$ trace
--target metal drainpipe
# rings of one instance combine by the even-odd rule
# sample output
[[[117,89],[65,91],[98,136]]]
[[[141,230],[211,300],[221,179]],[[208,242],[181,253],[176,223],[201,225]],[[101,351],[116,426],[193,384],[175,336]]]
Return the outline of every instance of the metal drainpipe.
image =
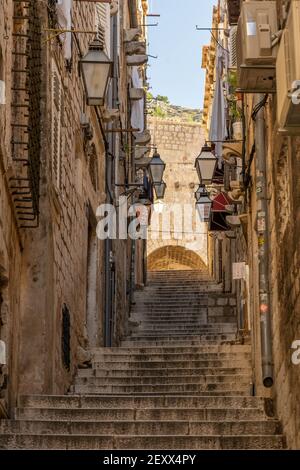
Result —
[[[268,208],[267,189],[266,166],[265,141],[265,130],[264,107],[262,107],[257,115],[255,123],[256,159],[256,184],[257,206],[257,231],[259,248],[258,252],[259,268],[259,305],[260,323],[261,345],[262,371],[263,383],[266,388],[272,387],[274,382],[273,367],[272,342],[271,309],[269,279],[269,243],[268,220]],[[261,102],[265,96],[261,94],[257,94],[255,100],[255,104]]]

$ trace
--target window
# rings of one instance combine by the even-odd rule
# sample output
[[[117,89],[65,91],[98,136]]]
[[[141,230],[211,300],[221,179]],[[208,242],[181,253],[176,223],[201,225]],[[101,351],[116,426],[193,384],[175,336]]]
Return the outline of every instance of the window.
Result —
[[[70,318],[70,314],[69,310],[65,304],[64,305],[62,311],[62,336],[61,340],[62,344],[61,343],[62,351],[62,358],[63,364],[66,370],[70,372],[71,360],[71,336],[70,331],[71,325]]]

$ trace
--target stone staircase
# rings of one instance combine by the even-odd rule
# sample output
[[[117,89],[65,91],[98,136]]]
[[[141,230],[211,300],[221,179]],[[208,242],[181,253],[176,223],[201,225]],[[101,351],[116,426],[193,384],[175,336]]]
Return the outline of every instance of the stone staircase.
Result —
[[[136,294],[136,302],[131,317],[131,333],[118,348],[93,350],[92,368],[79,370],[70,394],[66,396],[26,396],[21,398],[14,420],[1,420],[0,425],[0,448],[53,449],[150,449],[154,450],[165,449],[284,449],[285,443],[280,424],[274,415],[271,400],[252,396],[251,346],[239,344],[236,338],[236,310],[234,296],[222,294],[220,287],[210,280],[206,274],[194,271],[150,273],[148,288]]]

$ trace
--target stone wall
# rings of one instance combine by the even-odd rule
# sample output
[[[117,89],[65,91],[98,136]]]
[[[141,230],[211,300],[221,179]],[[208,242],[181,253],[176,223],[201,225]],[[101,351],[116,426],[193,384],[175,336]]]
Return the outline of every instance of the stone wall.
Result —
[[[275,400],[278,414],[283,424],[289,448],[296,449],[300,448],[299,430],[300,426],[300,400],[298,391],[300,386],[300,366],[292,364],[293,342],[300,339],[300,257],[299,242],[300,220],[300,199],[299,195],[300,173],[300,137],[284,137],[278,133],[276,114],[276,99],[269,96],[268,104],[265,111],[267,132],[266,141],[269,211],[270,255],[269,259],[270,271],[272,326],[274,373],[274,386],[271,393]],[[248,245],[252,272],[252,315],[254,320],[255,368],[256,383],[260,388],[261,380],[261,360],[259,331],[259,304],[254,300],[258,298],[258,288],[257,281],[258,275],[257,258],[258,244],[255,229],[255,196],[253,191],[252,198]],[[290,2],[278,0],[278,8],[279,18],[282,22],[282,5]],[[255,182],[255,165],[252,174]]]
[[[67,62],[64,57],[64,37],[42,40],[41,88],[41,148],[40,209],[39,227],[28,230],[19,228],[15,216],[9,182],[13,164],[11,160],[11,78],[12,58],[13,2],[0,0],[0,80],[4,78],[6,82],[6,105],[0,105],[0,296],[1,304],[0,339],[6,341],[8,365],[0,370],[0,388],[5,382],[8,374],[8,387],[0,393],[6,408],[8,404],[15,405],[18,394],[43,393],[64,393],[68,390],[78,366],[89,358],[88,347],[104,346],[105,256],[105,242],[96,238],[96,210],[99,205],[107,200],[105,174],[106,160],[103,130],[93,107],[87,107],[82,78],[78,72],[80,53],[85,54],[91,39],[90,34],[77,34],[77,41],[72,40],[72,60]],[[128,282],[131,266],[131,252],[127,242],[117,241],[113,245],[115,284],[113,296],[114,306],[114,323],[113,336],[116,344],[124,333],[128,308]],[[73,2],[72,22],[75,28],[91,31],[95,29],[95,5],[87,2]],[[129,81],[125,52],[121,46],[120,53],[120,73],[119,94],[122,124],[128,129],[128,109],[127,90]],[[54,157],[53,118],[58,95],[60,95],[59,122],[61,151]],[[41,25],[54,27],[55,16],[50,18],[46,2],[39,2],[38,8]],[[120,15],[121,26],[120,33],[122,46],[123,30],[131,27],[127,3],[122,4]],[[82,112],[88,118],[92,133],[86,134],[81,124]],[[116,160],[114,166],[123,168],[123,162]],[[62,320],[70,317],[70,330],[67,322]],[[120,183],[124,176],[119,170]],[[63,359],[63,350],[69,356]]]
[[[167,185],[166,194],[164,200],[164,214],[166,214],[168,206],[177,205],[181,207],[185,205],[189,206],[191,211],[191,215],[188,219],[190,223],[189,227],[182,223],[182,228],[178,237],[176,235],[177,227],[180,227],[182,220],[179,216],[173,218],[174,222],[169,233],[165,228],[162,223],[158,224],[158,211],[152,219],[152,224],[149,232],[148,251],[148,255],[152,254],[157,250],[163,247],[175,247],[184,248],[193,252],[200,257],[203,262],[207,264],[207,225],[200,223],[195,207],[195,199],[194,194],[198,187],[199,183],[197,174],[194,165],[195,159],[199,154],[204,143],[204,132],[199,123],[190,123],[167,120],[153,117],[149,119],[149,128],[152,135],[152,142],[157,145],[158,151],[166,164],[166,167],[164,179]],[[159,210],[159,206],[155,204],[156,210]]]
[[[42,167],[40,212],[40,228],[25,234],[25,242],[22,260],[22,312],[20,354],[20,393],[62,393],[68,389],[82,352],[90,345],[103,344],[103,292],[97,292],[97,287],[104,284],[103,268],[104,244],[95,238],[97,206],[105,200],[104,166],[104,146],[96,115],[86,107],[82,81],[78,74],[78,53],[73,43],[72,65],[68,68],[63,55],[63,45],[57,40],[48,41],[43,54],[42,75],[43,90],[42,115],[42,148],[41,159]],[[53,90],[53,63],[56,67],[62,89],[61,149],[57,173],[53,165],[52,115],[54,111],[52,97],[57,90]],[[73,25],[90,29],[94,28],[94,7],[75,3],[73,10]],[[62,361],[63,322],[63,310],[68,309],[70,316],[70,370]],[[89,116],[94,135],[92,140],[85,139],[80,123],[80,118],[83,111]],[[89,315],[96,316],[96,339],[88,337]],[[83,52],[87,50],[89,38],[85,35],[78,35],[79,44]],[[90,170],[92,157],[95,161],[96,181]],[[40,9],[44,24],[48,21],[46,10]]]
[[[266,141],[268,215],[270,244],[269,249],[269,271],[271,306],[274,373],[274,386],[267,390],[262,383],[260,324],[259,281],[259,269],[258,256],[262,240],[258,241],[257,230],[257,217],[258,207],[256,193],[256,178],[258,174],[256,163],[256,154],[250,164],[249,157],[254,140],[254,123],[251,118],[254,94],[245,94],[245,101],[247,140],[246,164],[250,167],[250,180],[245,192],[245,199],[240,213],[248,214],[247,222],[243,216],[243,227],[236,231],[238,236],[232,247],[237,261],[246,261],[249,267],[249,287],[243,290],[243,281],[234,281],[233,287],[237,289],[238,298],[247,305],[244,324],[246,336],[248,327],[251,329],[252,346],[254,393],[267,397],[273,397],[279,417],[283,424],[289,448],[300,449],[299,431],[300,427],[300,405],[299,394],[300,366],[292,363],[293,350],[291,345],[300,338],[300,271],[299,233],[300,227],[300,199],[299,195],[300,173],[300,137],[284,137],[278,132],[276,95],[269,95],[265,109]],[[284,24],[283,6],[289,7],[291,0],[277,0],[279,28]],[[204,124],[210,100],[210,89],[206,89],[204,116]],[[224,245],[222,269],[232,263],[232,258],[224,253]],[[216,256],[220,239],[213,246],[214,255],[211,260],[215,265],[213,271],[216,271]],[[207,82],[214,76],[208,69]],[[208,65],[207,58],[204,53],[204,65]]]
[[[299,241],[300,219],[299,215],[300,205],[299,191],[300,173],[300,137],[285,137],[278,133],[276,106],[276,99],[270,95],[265,109],[266,129],[266,143],[267,177],[269,208],[269,239],[270,243],[269,256],[273,352],[274,372],[274,385],[271,391],[263,390],[261,374],[261,362],[258,278],[258,270],[257,257],[259,248],[256,231],[256,214],[255,179],[256,171],[254,158],[252,169],[252,178],[253,184],[249,199],[250,205],[250,213],[248,221],[248,258],[250,269],[251,315],[252,319],[253,357],[255,368],[254,378],[257,390],[274,397],[279,417],[283,424],[289,448],[296,449],[300,448],[299,430],[300,426],[300,401],[298,391],[300,384],[299,365],[292,364],[293,342],[300,339],[300,274],[299,270],[300,262]],[[277,1],[280,22],[282,22],[282,5],[290,2]],[[253,125],[249,135],[249,151],[253,141]],[[252,109],[252,101],[248,98],[249,109]]]
[[[19,333],[20,316],[21,256],[23,245],[21,234],[18,229],[13,207],[9,179],[11,175],[11,139],[10,100],[11,94],[10,85],[12,58],[11,52],[12,48],[12,1],[0,0],[0,79],[5,85],[5,100],[0,105],[0,340],[4,342],[6,347],[6,365],[0,365],[0,416],[16,404],[16,399],[18,384],[18,345],[17,341]]]
[[[275,382],[274,391],[279,415],[283,423],[290,448],[299,449],[300,445],[299,429],[300,425],[300,400],[298,392],[300,385],[300,365],[292,364],[292,345],[296,340],[300,341],[300,254],[299,242],[300,220],[300,200],[298,191],[300,180],[300,138],[280,138],[275,141],[271,134],[268,158],[269,167],[271,170],[269,183],[271,232],[271,247],[272,253],[271,266],[272,304],[273,332],[273,350],[275,370]]]

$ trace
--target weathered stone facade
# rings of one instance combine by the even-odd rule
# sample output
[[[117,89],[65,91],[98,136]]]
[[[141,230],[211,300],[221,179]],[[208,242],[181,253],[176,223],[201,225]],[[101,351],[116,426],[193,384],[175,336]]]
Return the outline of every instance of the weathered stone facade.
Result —
[[[6,412],[9,406],[13,404],[16,397],[16,392],[18,385],[18,344],[17,339],[19,334],[20,314],[21,259],[24,243],[17,225],[9,188],[9,180],[11,164],[10,141],[11,141],[10,112],[11,90],[7,85],[4,94],[2,90],[3,99],[0,104],[0,227],[0,340],[4,342],[6,351],[5,365],[0,365],[0,415]],[[0,1],[0,14],[0,78],[2,87],[9,81],[12,64],[12,26],[11,21],[13,5],[11,1]]]
[[[274,386],[270,389],[264,388],[262,373],[261,328],[261,313],[259,273],[259,260],[267,240],[258,236],[259,190],[258,182],[261,175],[257,161],[257,153],[253,151],[255,140],[255,118],[252,114],[255,103],[253,94],[244,94],[244,106],[246,130],[246,149],[244,182],[242,174],[241,181],[243,196],[238,203],[236,212],[240,220],[239,226],[234,229],[233,238],[229,241],[226,234],[214,234],[211,250],[213,267],[212,272],[224,282],[226,289],[235,290],[238,298],[238,313],[241,332],[245,339],[250,334],[252,345],[252,358],[254,373],[254,394],[274,398],[279,416],[283,424],[289,448],[299,450],[300,405],[298,392],[299,386],[299,366],[292,363],[292,344],[300,339],[299,307],[300,303],[299,244],[299,213],[300,201],[298,192],[300,173],[299,156],[300,141],[298,136],[285,136],[278,132],[276,105],[276,95],[268,95],[263,111],[265,126],[266,181],[268,208],[267,220],[269,244],[268,253],[270,296],[269,311],[271,315],[274,371]],[[233,261],[245,262],[248,268],[243,279],[232,281],[231,265]],[[283,6],[288,7],[290,2],[278,0],[278,28],[284,26]],[[233,1],[221,2],[221,11],[224,16],[222,25],[226,24],[228,17],[227,5],[235,6]],[[212,101],[209,87],[206,91],[205,107]],[[208,50],[204,50],[204,61],[207,65]],[[213,76],[207,68],[207,82]],[[209,124],[205,119],[203,124],[209,128]],[[214,46],[209,50],[213,54]],[[219,250],[220,241],[223,247]]]
[[[164,179],[167,185],[166,193],[164,199],[165,208],[163,213],[164,215],[173,204],[176,214],[176,205],[183,210],[185,204],[191,211],[190,217],[185,220],[179,216],[173,218],[173,223],[169,232],[162,222],[158,223],[159,214],[152,218],[152,223],[150,228],[148,245],[149,267],[153,269],[160,263],[160,268],[176,266],[200,268],[203,264],[207,264],[207,224],[197,223],[198,215],[195,208],[195,193],[198,188],[199,182],[194,165],[195,159],[199,154],[204,143],[204,132],[200,123],[191,123],[175,120],[168,120],[151,117],[148,122],[153,144],[157,146],[158,151],[166,164]],[[155,251],[159,257],[155,261]],[[176,235],[176,231],[179,227],[179,236]],[[165,258],[162,265],[159,260]],[[161,251],[164,247],[166,252]],[[174,251],[174,247],[179,248]]]
[[[26,393],[67,393],[77,368],[87,364],[90,358],[88,348],[105,345],[107,332],[105,326],[110,323],[110,341],[116,345],[125,332],[130,304],[130,291],[135,287],[132,281],[132,242],[125,240],[113,240],[110,247],[96,236],[97,206],[108,201],[108,184],[115,204],[118,195],[113,183],[124,183],[129,170],[134,175],[135,170],[131,156],[134,139],[129,129],[131,105],[128,95],[128,88],[131,84],[131,67],[128,67],[124,40],[126,32],[143,24],[148,7],[145,0],[137,10],[137,2],[120,2],[116,11],[116,4],[100,4],[107,23],[99,23],[95,2],[72,2],[72,27],[77,33],[54,34],[49,29],[61,29],[55,1],[35,3],[37,23],[41,33],[39,72],[34,78],[40,87],[39,118],[35,118],[42,131],[38,135],[40,152],[35,155],[40,172],[39,185],[39,222],[36,228],[24,229],[16,216],[18,212],[10,178],[20,172],[13,158],[11,128],[17,115],[25,122],[27,116],[11,111],[17,96],[22,108],[33,106],[31,93],[21,102],[23,90],[12,96],[11,88],[16,87],[13,71],[17,66],[25,71],[32,66],[18,51],[27,31],[27,2],[0,1],[0,80],[6,84],[5,101],[0,103],[0,179],[0,300],[1,304],[0,337],[6,348],[6,364],[0,365],[1,404],[4,412],[15,406],[18,395]],[[82,76],[79,72],[79,63],[95,34],[85,33],[101,28],[102,40],[110,41],[110,26],[115,22],[118,46],[114,74],[116,85],[109,85],[106,106],[101,108],[87,106]],[[108,282],[111,295],[110,316],[108,320],[105,287]],[[107,171],[109,158],[113,163],[113,171],[108,182]],[[113,122],[109,111],[115,105],[117,118]],[[66,58],[66,46],[71,40],[71,56]],[[145,32],[143,27],[138,34],[143,42]],[[111,90],[118,84],[117,95]],[[110,50],[111,44],[105,43],[106,50]],[[137,266],[144,261],[135,259]]]
[[[289,138],[281,137],[275,139],[276,131],[276,123],[270,119],[269,123],[267,165],[268,163],[268,185],[270,232],[270,279],[271,285],[273,350],[275,373],[275,383],[273,393],[276,400],[279,415],[283,423],[290,448],[300,449],[299,429],[300,425],[300,400],[297,392],[300,386],[300,380],[299,365],[293,364],[292,359],[293,350],[292,346],[295,341],[300,341],[300,271],[299,232],[300,228],[299,221],[300,200],[298,191],[300,178],[300,139],[296,137]],[[273,104],[271,99],[267,116],[270,118]]]
[[[266,133],[267,190],[268,206],[270,288],[271,302],[273,355],[274,369],[274,384],[271,394],[275,399],[279,416],[282,421],[287,438],[289,449],[300,449],[299,431],[300,423],[300,401],[297,391],[300,385],[299,365],[293,364],[292,359],[293,350],[292,346],[294,342],[300,339],[300,325],[299,308],[300,304],[299,241],[299,215],[300,201],[298,192],[300,173],[300,141],[298,136],[284,136],[278,133],[278,128],[276,110],[276,98],[269,95],[265,109]],[[248,248],[248,256],[250,267],[250,288],[251,296],[250,303],[254,327],[253,340],[256,346],[255,353],[255,375],[258,388],[262,388],[261,381],[261,356],[259,338],[260,331],[258,314],[259,310],[258,297],[258,271],[257,262],[258,244],[256,222],[256,200],[255,195],[257,166],[254,158],[251,174],[253,183],[249,197]],[[283,23],[282,8],[283,2],[278,1],[279,23]],[[248,156],[254,139],[253,130],[250,130]],[[252,110],[252,104],[249,97],[247,109]]]

